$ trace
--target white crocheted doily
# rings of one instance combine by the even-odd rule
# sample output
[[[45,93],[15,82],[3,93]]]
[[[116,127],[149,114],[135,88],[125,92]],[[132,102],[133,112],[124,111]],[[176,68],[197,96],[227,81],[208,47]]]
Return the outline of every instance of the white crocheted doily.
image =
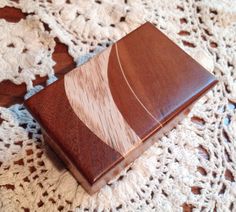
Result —
[[[9,108],[0,107],[0,211],[75,211],[144,211],[181,211],[186,207],[198,211],[236,211],[236,31],[236,0],[161,0],[87,0],[0,0],[0,8],[6,5],[20,8],[24,12],[33,14],[17,23],[9,23],[0,19],[0,81],[8,79],[17,84],[25,82],[32,92],[32,81],[36,75],[44,76],[52,74],[54,62],[51,57],[55,45],[54,37],[58,37],[60,41],[68,45],[70,53],[79,64],[85,61],[99,51],[137,27],[146,21],[152,22],[182,48],[198,60],[205,55],[213,61],[215,69],[211,71],[219,80],[218,85],[197,103],[187,118],[173,130],[157,142],[127,169],[95,195],[89,197],[43,141],[40,128],[22,105],[14,105]],[[47,32],[44,28],[42,22],[47,23],[52,31]]]
[[[44,31],[43,25],[36,16],[28,16],[26,20],[22,20],[18,23],[7,23],[4,19],[0,20],[0,47],[1,45],[0,52],[0,82],[4,80],[10,80],[16,84],[26,83],[28,89],[32,87],[32,80],[34,80],[36,74],[42,77],[46,75],[53,75],[53,67],[54,63],[51,57],[55,44],[53,37],[49,35],[49,33]]]

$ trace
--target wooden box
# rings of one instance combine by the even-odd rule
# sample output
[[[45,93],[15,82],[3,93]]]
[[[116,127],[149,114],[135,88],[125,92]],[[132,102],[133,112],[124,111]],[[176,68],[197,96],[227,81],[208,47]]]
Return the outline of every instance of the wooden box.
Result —
[[[129,164],[166,132],[175,126],[176,122],[182,119],[194,102],[218,82],[215,77],[207,71],[151,24],[146,23],[86,63],[68,73],[62,78],[44,89],[32,97],[25,101],[25,105],[34,117],[41,125],[48,143],[65,163],[74,176],[90,194],[97,191]]]

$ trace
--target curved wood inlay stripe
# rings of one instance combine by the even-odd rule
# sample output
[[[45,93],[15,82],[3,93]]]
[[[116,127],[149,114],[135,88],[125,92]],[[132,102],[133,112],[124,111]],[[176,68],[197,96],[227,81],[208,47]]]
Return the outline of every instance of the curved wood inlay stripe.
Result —
[[[119,66],[120,66],[120,70],[124,79],[128,86],[131,91],[139,103],[150,116],[151,118],[157,122],[158,125],[159,123],[159,127],[163,127],[159,120],[156,119],[154,115],[150,112],[142,102],[138,96],[133,89],[126,77],[123,67],[121,63],[119,54],[118,45],[119,44],[115,43],[116,54]]]
[[[107,68],[108,70],[108,61],[111,50],[111,47],[110,47],[85,64],[65,75],[64,81],[66,94],[72,108],[79,119],[83,121],[86,126],[103,141],[124,156],[126,154],[142,141],[141,140],[134,130],[130,127],[118,109],[113,99],[109,86]]]
[[[157,121],[152,118],[147,112],[137,99],[132,91],[129,86],[129,83],[126,82],[125,78],[122,74],[118,58],[116,52],[115,46],[112,46],[112,48],[109,59],[108,72],[109,85],[112,96],[116,105],[123,116],[132,129],[137,133],[139,137],[143,139],[144,137],[155,129],[156,129]],[[119,51],[119,55],[123,55],[123,50]],[[126,61],[129,62],[131,61]]]

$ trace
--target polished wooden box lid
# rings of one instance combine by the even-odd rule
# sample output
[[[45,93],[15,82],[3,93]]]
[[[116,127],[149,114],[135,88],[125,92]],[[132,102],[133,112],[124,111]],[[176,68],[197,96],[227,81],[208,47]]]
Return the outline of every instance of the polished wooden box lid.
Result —
[[[195,101],[215,84],[217,80],[199,64],[151,24],[146,23],[86,63],[68,73],[62,78],[44,89],[26,101],[25,105],[37,121],[41,124],[47,141],[63,160],[74,175],[89,193],[93,193],[97,191],[116,174],[136,158],[166,131],[172,128],[175,124]]]

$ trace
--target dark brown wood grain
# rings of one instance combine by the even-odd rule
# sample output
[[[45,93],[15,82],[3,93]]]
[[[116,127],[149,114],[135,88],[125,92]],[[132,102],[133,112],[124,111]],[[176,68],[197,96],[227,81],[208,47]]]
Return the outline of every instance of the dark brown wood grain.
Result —
[[[116,53],[114,49],[114,47],[112,47],[112,49],[109,60],[108,72],[109,84],[110,88],[114,101],[115,101],[118,108],[129,124],[141,138],[149,131],[154,127],[156,126],[156,121],[151,117],[149,115],[145,110],[139,103],[128,86],[121,72],[117,59]],[[119,56],[123,58],[122,51],[121,52]],[[144,72],[143,72],[145,75],[145,71],[146,67],[144,67]]]
[[[122,159],[121,154],[117,152],[102,141],[78,118],[69,105],[69,103],[65,93],[64,82],[62,78],[37,94],[35,97],[31,98],[25,102],[25,105],[31,113],[41,125],[45,132],[55,143],[52,147],[58,146],[61,151],[68,157],[67,161],[63,155],[64,161],[68,164],[74,164],[72,169],[76,168],[87,180],[91,185],[102,175]]]
[[[26,86],[24,83],[19,85],[17,85],[8,80],[7,80],[0,82],[0,106],[8,107],[14,104],[18,103],[22,103],[24,99],[24,95],[26,94],[27,90],[26,91]],[[68,51],[68,47],[64,44],[62,44],[56,37],[55,42],[56,40],[56,46],[52,56],[54,61],[57,63],[54,67],[54,71],[56,75],[56,76],[61,77],[67,72],[75,67],[76,67],[76,63],[74,62],[72,57],[69,55]],[[0,18],[4,19],[9,22],[18,22],[22,19],[25,19],[28,14],[24,13],[19,9],[14,8],[10,7],[3,7],[5,8],[0,8]],[[34,85],[45,85],[47,78],[48,77],[44,77],[36,76],[36,78],[33,82]],[[50,29],[45,25],[46,27],[46,31]]]
[[[63,78],[49,86],[25,102],[26,106],[43,128],[49,139],[49,143],[65,162],[73,174],[89,193],[93,193],[98,190],[115,175],[139,156],[144,151],[164,134],[174,127],[188,113],[194,102],[198,99],[217,83],[216,79],[201,66],[153,26],[148,22],[119,41],[112,48],[108,60],[108,76],[109,88],[116,106],[130,126],[143,142],[134,144],[132,148],[125,152],[116,151],[114,146],[108,145],[106,139],[102,140],[88,127],[92,120],[90,114],[85,115],[84,124],[79,117],[87,104],[99,104],[105,100],[110,93],[106,91],[104,75],[94,75],[95,81],[88,79],[87,71],[101,71],[100,67],[105,64],[107,51],[101,61],[98,56],[89,62],[88,66],[84,65],[80,68],[74,70],[67,75],[71,77],[75,76],[74,85],[68,84],[72,89],[71,96],[67,95]],[[68,101],[68,97],[78,99],[77,103],[82,104],[77,108]],[[86,98],[82,100],[85,91],[93,97],[93,101],[87,101],[90,96],[85,94]],[[115,109],[108,108],[104,113],[112,114]],[[94,82],[97,82],[95,95],[90,89],[94,88]],[[79,86],[80,92],[76,93],[75,86]],[[110,125],[110,129],[106,129],[114,132],[114,126]],[[127,142],[120,139],[121,144]],[[95,67],[91,70],[85,67]],[[119,57],[117,53],[117,46],[119,50]],[[93,110],[91,114],[97,115]],[[117,131],[118,136],[121,131]],[[80,84],[76,84],[79,80]]]
[[[158,127],[160,121],[162,125],[192,103],[207,90],[217,82],[215,78],[198,63],[182,50],[162,33],[155,28],[152,24],[147,23],[137,29],[124,39],[117,42],[118,52],[114,45],[110,55],[108,72],[110,87],[114,101],[126,120],[141,138],[145,137]],[[123,74],[126,77],[136,97],[132,93],[125,80]],[[150,113],[149,115],[136,98],[139,99]],[[119,55],[121,67],[119,65],[117,57],[117,52]]]

